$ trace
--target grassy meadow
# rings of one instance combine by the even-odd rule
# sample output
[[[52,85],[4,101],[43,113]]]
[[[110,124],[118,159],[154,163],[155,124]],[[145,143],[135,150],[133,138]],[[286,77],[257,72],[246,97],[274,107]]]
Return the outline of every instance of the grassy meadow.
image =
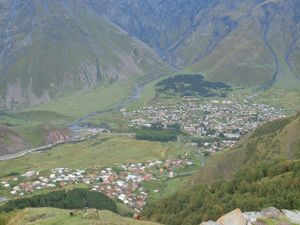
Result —
[[[71,94],[66,94],[58,98],[50,100],[50,102],[43,104],[35,106],[29,107],[26,111],[42,111],[55,112],[63,115],[68,117],[77,118],[92,112],[99,111],[106,109],[116,104],[130,94],[133,86],[133,81],[130,80],[117,82],[111,84],[107,83],[104,83],[91,90],[81,90],[74,92]]]
[[[150,191],[148,196],[147,198],[147,202],[152,203],[150,202],[155,202],[162,198],[167,197],[173,194],[177,191],[186,186],[190,176],[181,176],[177,177],[161,181],[162,180],[147,182],[144,183],[146,190]],[[159,192],[155,192],[154,190],[159,190]]]
[[[127,225],[159,225],[155,223],[143,221],[134,220],[130,218],[122,217],[118,215],[108,211],[96,211],[91,209],[86,212],[80,210],[76,212],[74,216],[71,217],[69,214],[70,210],[57,209],[53,208],[28,208],[11,214],[7,222],[7,225],[55,225],[92,225],[120,225],[118,224]]]
[[[95,169],[116,164],[135,162],[144,162],[148,160],[164,159],[165,158],[180,154],[183,152],[184,147],[177,143],[165,143],[145,141],[135,140],[134,138],[113,136],[106,135],[97,138],[77,143],[67,144],[61,145],[47,151],[39,153],[35,153],[15,159],[3,161],[0,162],[0,176],[4,176],[14,172],[21,173],[30,170],[47,170],[59,167],[66,167],[74,169],[87,169],[85,168]]]
[[[127,119],[123,116],[121,112],[107,112],[102,114],[93,116],[93,117],[87,119],[86,122],[91,124],[94,125],[102,125],[102,127],[106,127],[110,129],[113,132],[126,132],[130,130]]]

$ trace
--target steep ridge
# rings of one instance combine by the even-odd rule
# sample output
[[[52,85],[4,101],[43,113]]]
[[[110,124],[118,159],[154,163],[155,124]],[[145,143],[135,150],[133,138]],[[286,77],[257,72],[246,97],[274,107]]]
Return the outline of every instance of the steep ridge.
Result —
[[[113,1],[109,0],[102,1],[88,0],[99,14],[103,15],[133,35],[144,41],[159,52],[162,58],[175,68],[180,70],[187,68],[186,72],[202,73],[212,80],[225,81],[240,86],[254,86],[267,88],[275,84],[279,75],[287,78],[291,84],[298,78],[299,70],[299,30],[299,2],[295,0],[288,1],[280,0],[252,0],[240,1],[226,0],[200,1],[190,0],[186,1],[180,0],[155,1],[143,0],[137,2],[124,0]],[[283,71],[278,68],[282,65],[286,66]],[[285,79],[279,79],[280,82]]]
[[[201,221],[215,220],[226,213],[236,208],[240,208],[243,211],[257,211],[267,207],[273,206],[280,209],[300,209],[300,181],[299,177],[300,159],[300,139],[299,135],[300,127],[300,114],[292,117],[268,123],[259,128],[239,143],[236,147],[212,156],[210,162],[191,178],[189,185],[171,196],[148,206],[145,211],[145,216],[151,219],[162,223],[171,225],[190,224],[196,225],[201,223]]]
[[[22,1],[15,0],[13,1],[1,0],[1,7],[0,27],[2,31],[0,35],[0,59],[1,107],[11,108],[16,105],[37,104],[58,96],[66,91],[81,88],[91,88],[105,80],[115,81],[120,79],[125,80],[131,77],[138,77],[160,73],[168,71],[168,67],[151,48],[136,39],[131,37],[124,31],[99,15],[83,1],[35,1],[28,0]]]
[[[205,11],[220,2],[215,0],[211,1],[201,0],[191,0],[185,1],[181,0],[171,1],[173,0],[157,1],[144,0],[138,1],[134,1],[120,0],[116,1],[108,0],[101,1],[89,0],[90,4],[95,8],[97,12],[105,16],[133,35],[144,41],[154,48],[166,59],[169,57],[169,49],[173,46],[178,45],[183,39],[189,35],[200,20],[197,16],[198,12],[203,10]]]
[[[214,80],[226,79],[231,82],[237,85],[248,86],[262,86],[266,88],[270,87],[278,80],[278,76],[282,76],[289,79],[290,84],[297,78],[299,71],[293,69],[289,69],[282,71],[278,70],[280,66],[285,64],[284,60],[281,60],[289,50],[291,45],[294,41],[299,39],[299,27],[297,1],[263,1],[257,2],[251,1],[247,1],[242,3],[236,3],[235,7],[228,11],[230,18],[237,23],[237,24],[214,49],[211,53],[207,55],[203,54],[194,60],[192,66],[187,70],[196,71],[202,71],[205,75]],[[193,34],[186,44],[187,48],[182,46],[182,53],[177,53],[184,58],[184,54],[194,54],[186,49],[192,49],[197,46],[197,42],[205,37],[209,37],[213,34],[204,35],[200,30]],[[298,52],[294,44],[293,51]],[[294,32],[294,38],[290,37]]]

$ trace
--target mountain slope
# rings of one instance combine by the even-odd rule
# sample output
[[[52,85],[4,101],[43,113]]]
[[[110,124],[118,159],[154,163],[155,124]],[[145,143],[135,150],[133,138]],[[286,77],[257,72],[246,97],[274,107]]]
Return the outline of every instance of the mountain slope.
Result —
[[[36,104],[47,101],[51,98],[59,96],[69,90],[94,87],[104,80],[112,81],[145,75],[161,74],[170,71],[169,66],[186,72],[204,74],[208,79],[230,83],[239,86],[268,88],[274,85],[280,87],[297,89],[299,85],[300,63],[300,6],[298,0],[248,0],[244,1],[224,0],[176,0],[155,1],[101,0],[72,1],[46,0],[40,1],[0,0],[0,106],[7,109],[17,105]]]
[[[222,40],[215,44],[213,49],[210,48],[211,42],[206,47],[204,52],[200,54],[194,53],[192,65],[190,70],[195,71],[202,71],[209,77],[215,80],[224,79],[237,85],[250,86],[263,84],[266,88],[272,86],[275,82],[280,83],[284,82],[283,86],[293,83],[299,79],[299,71],[297,68],[298,63],[294,56],[299,52],[298,44],[300,35],[299,12],[299,1],[282,1],[260,1],[259,4],[252,1],[248,1],[241,3],[237,3],[229,10],[227,16],[223,17],[219,26],[219,30],[216,29],[208,31],[208,35],[200,31],[193,34],[181,48],[184,50],[181,52],[185,53],[186,49],[193,49],[199,40],[217,33]],[[179,51],[179,55],[185,56]]]
[[[0,155],[2,155],[14,153],[19,151],[23,149],[27,145],[26,141],[15,132],[8,128],[3,126],[0,126]]]
[[[279,208],[294,209],[300,209],[300,139],[299,135],[300,127],[300,115],[272,122],[262,126],[242,141],[234,148],[213,156],[212,160],[190,179],[189,185],[171,196],[151,205],[146,208],[145,214],[148,218],[162,223],[171,225],[190,224],[195,225],[204,220],[216,219],[220,216],[236,208],[240,208],[243,211],[255,211],[272,206]]]
[[[65,210],[61,209],[49,208],[27,208],[12,215],[6,224],[11,225],[16,225],[34,224],[39,225],[52,224],[69,225],[77,224],[88,225],[92,224],[113,225],[121,224],[126,225],[159,225],[155,223],[143,221],[139,221],[128,218],[122,217],[118,215],[108,211],[98,211],[90,209],[85,213],[82,211],[77,211],[73,217],[69,215],[70,211]]]
[[[248,0],[244,1],[224,0],[214,0],[210,1],[202,0],[152,1],[148,0],[134,1],[120,0],[116,1],[108,0],[99,1],[89,0],[90,4],[94,7],[99,14],[104,15],[112,21],[133,35],[144,41],[157,50],[160,54],[169,64],[178,69],[184,69],[188,72],[205,74],[209,78],[213,80],[224,81],[240,86],[256,86],[271,87],[277,80],[284,87],[288,86],[299,79],[299,62],[300,10],[299,1],[295,0],[286,1],[282,0]]]
[[[207,10],[218,3],[216,0],[211,1],[201,0],[175,0],[177,1],[169,0],[160,1],[142,0],[138,1],[118,0],[117,1],[111,0],[104,0],[100,1],[94,0],[89,0],[90,4],[94,7],[99,14],[104,15],[112,21],[133,35],[144,41],[154,48],[167,60],[169,56],[169,49],[174,45],[189,35],[201,18],[197,18],[198,11]]]
[[[165,63],[161,61],[154,51],[145,44],[133,38],[110,22],[99,15],[83,1],[39,1],[35,0],[15,1],[0,0],[1,7],[0,27],[2,31],[0,35],[0,61],[1,107],[10,108],[15,105],[26,104],[35,104],[47,101],[52,97],[56,97],[67,90],[82,88],[90,88],[96,86],[100,81],[107,80],[114,81],[120,79],[126,80],[128,78],[167,72],[168,68]]]

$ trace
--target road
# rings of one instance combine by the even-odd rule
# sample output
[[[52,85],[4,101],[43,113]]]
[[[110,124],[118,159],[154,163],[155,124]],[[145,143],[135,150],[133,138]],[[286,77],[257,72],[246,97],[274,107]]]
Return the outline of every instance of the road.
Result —
[[[145,86],[146,85],[151,82],[157,79],[159,77],[153,77],[136,84],[132,91],[130,95],[131,96],[126,97],[116,104],[106,109],[95,112],[90,113],[83,116],[74,122],[75,123],[70,124],[69,129],[76,132],[78,130],[86,128],[85,125],[85,121],[90,118],[103,114],[107,112],[118,111],[123,108],[124,108],[133,102],[140,98],[142,92]]]
[[[0,156],[0,161],[8,160],[22,157],[26,155],[31,154],[35,152],[40,152],[49,150],[56,146],[68,143],[80,142],[88,139],[84,137],[83,138],[74,140],[70,140],[48,145],[38,147],[26,150],[21,151],[16,153],[4,155]],[[121,136],[134,137],[135,135],[135,133],[101,133],[101,135],[117,136]]]
[[[86,120],[94,116],[100,115],[104,113],[114,111],[118,111],[122,108],[126,107],[126,106],[140,98],[142,92],[146,84],[147,84],[153,81],[159,77],[154,76],[135,85],[130,95],[122,100],[118,103],[104,110],[99,111],[90,113],[83,116],[77,120],[73,123],[69,125],[69,129],[74,132],[83,131],[81,130],[88,129],[88,127],[84,125]],[[22,157],[22,156],[36,152],[43,151],[50,149],[58,145],[65,144],[65,143],[74,142],[73,140],[68,140],[70,141],[66,141],[50,145],[41,146],[39,147],[25,150],[12,154],[4,155],[0,156],[0,161],[12,159]],[[131,137],[135,136],[135,133],[109,133],[106,135],[123,136],[127,136]],[[85,138],[82,138],[82,140],[77,139],[80,141],[85,140]]]

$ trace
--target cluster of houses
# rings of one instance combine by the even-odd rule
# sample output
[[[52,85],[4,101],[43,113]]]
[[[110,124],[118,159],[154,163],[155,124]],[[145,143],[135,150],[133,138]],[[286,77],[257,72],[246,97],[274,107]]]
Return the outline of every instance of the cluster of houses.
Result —
[[[107,168],[101,171],[100,177],[103,181],[97,185],[93,185],[92,190],[101,192],[110,197],[117,198],[125,204],[130,206],[138,211],[143,208],[148,194],[142,184],[142,182],[154,180],[155,179],[151,173],[147,171],[145,164],[139,163],[135,164],[122,165],[115,169]]]
[[[45,175],[41,175],[39,171],[32,170],[28,171],[20,176],[14,176],[9,180],[6,179],[1,181],[3,188],[7,188],[12,195],[16,195],[23,196],[27,193],[34,193],[35,191],[52,188],[61,187],[67,184],[72,183],[78,183],[82,182],[85,183],[89,183],[89,177],[84,176],[85,172],[84,170],[72,170],[68,168],[58,168],[50,170],[50,174]]]
[[[186,99],[182,102],[174,105],[158,105],[145,107],[140,110],[136,110],[129,112],[123,110],[122,112],[124,116],[128,118],[129,126],[134,127],[149,127],[154,123],[161,123],[166,127],[172,124],[180,124],[184,131],[200,139],[205,140],[202,147],[213,152],[229,147],[233,146],[240,137],[265,122],[284,117],[287,109],[276,109],[275,107],[265,104],[258,104],[254,102],[252,96],[241,100],[234,98],[227,100],[212,99],[212,100]]]
[[[21,197],[27,194],[31,194],[37,191],[40,191],[48,189],[58,189],[70,184],[85,184],[93,191],[98,191],[110,197],[118,199],[138,212],[142,209],[145,204],[149,191],[144,186],[144,182],[156,180],[162,177],[167,178],[175,177],[180,171],[179,170],[195,165],[188,155],[184,155],[162,161],[148,161],[144,163],[132,163],[119,165],[112,167],[103,168],[102,170],[88,169],[87,170],[63,168],[55,168],[48,171],[37,171],[31,170],[21,175],[4,178],[1,179],[1,189],[7,190],[11,195]]]

